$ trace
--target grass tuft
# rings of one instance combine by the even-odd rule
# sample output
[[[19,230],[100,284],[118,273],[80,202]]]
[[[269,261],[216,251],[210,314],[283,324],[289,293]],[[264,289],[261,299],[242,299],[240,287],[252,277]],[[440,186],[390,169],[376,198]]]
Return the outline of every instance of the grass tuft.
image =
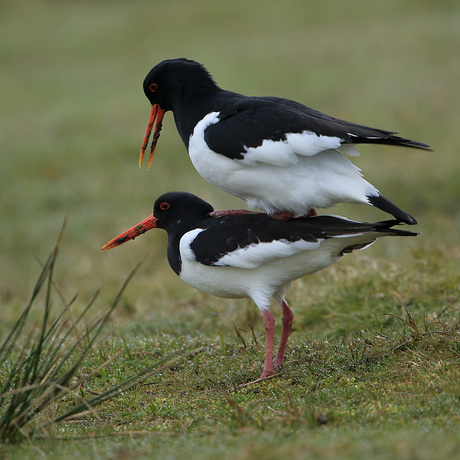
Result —
[[[99,418],[95,407],[121,395],[126,391],[140,385],[148,377],[169,368],[183,358],[189,358],[208,349],[204,347],[177,351],[171,355],[165,356],[99,394],[91,392],[95,397],[85,399],[80,390],[85,387],[119,356],[121,351],[116,352],[91,371],[84,373],[82,369],[90,353],[101,351],[97,346],[103,337],[103,331],[128,284],[139,268],[139,263],[131,272],[114,300],[106,312],[86,321],[87,313],[94,304],[98,296],[99,290],[75,320],[71,311],[75,298],[63,308],[54,321],[50,320],[53,301],[53,292],[60,292],[54,282],[53,274],[65,225],[64,224],[57,242],[42,269],[29,302],[0,348],[0,375],[2,379],[0,390],[0,442],[13,444],[41,433],[46,435],[55,434],[55,423],[87,416]],[[37,303],[43,292],[45,298],[41,324],[26,331],[30,312]],[[76,403],[74,407],[59,415],[60,409],[57,403],[66,395],[72,395]],[[124,348],[129,356],[129,348],[122,337]],[[33,424],[34,419],[40,420]]]
[[[97,299],[99,290],[75,320],[70,309],[76,297],[63,308],[54,321],[50,320],[53,301],[53,291],[60,293],[54,282],[53,275],[65,226],[65,222],[57,241],[42,269],[33,290],[30,301],[0,347],[0,374],[2,382],[0,388],[0,443],[14,443],[25,438],[30,439],[38,430],[44,430],[58,422],[84,412],[96,415],[93,407],[116,396],[122,388],[131,387],[143,375],[149,372],[153,365],[87,402],[75,392],[115,359],[116,354],[87,375],[79,371],[85,360],[100,339],[112,313],[119,302],[126,287],[138,269],[139,265],[132,270],[115,299],[106,312],[86,321],[87,313]],[[56,403],[66,394],[73,394],[81,403],[71,410],[60,416],[56,416],[57,407]],[[37,326],[32,325],[27,332],[26,327],[32,308],[39,303],[40,294],[44,294],[44,306],[41,323]],[[37,418],[41,418],[40,422],[32,425],[32,421]]]

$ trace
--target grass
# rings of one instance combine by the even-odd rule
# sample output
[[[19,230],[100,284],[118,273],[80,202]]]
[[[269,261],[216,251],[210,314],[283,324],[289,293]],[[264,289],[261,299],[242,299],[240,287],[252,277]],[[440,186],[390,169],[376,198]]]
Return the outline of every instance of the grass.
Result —
[[[61,420],[68,419],[70,415],[85,413],[94,413],[93,408],[100,402],[94,398],[89,401],[84,401],[73,410],[58,416],[54,415],[53,411],[65,394],[72,394],[78,397],[76,390],[108,364],[110,359],[105,362],[94,371],[85,375],[81,373],[87,355],[95,348],[97,341],[117,304],[129,280],[134,274],[136,270],[131,273],[109,310],[98,318],[88,321],[85,317],[97,298],[97,293],[79,316],[73,317],[71,309],[76,297],[52,320],[52,293],[54,286],[53,273],[59,250],[59,241],[45,263],[33,291],[30,301],[4,341],[0,349],[0,373],[2,384],[0,391],[0,406],[2,413],[0,420],[0,442],[12,443],[32,437],[37,431],[41,431]],[[40,326],[26,328],[31,311],[43,292],[44,298],[43,317]],[[47,415],[44,421],[30,429],[31,422],[36,418],[43,418],[43,414]],[[116,393],[117,389],[109,390],[109,394]],[[59,295],[59,288],[54,289]]]
[[[63,300],[54,300],[48,325],[55,321],[56,303],[69,306],[77,291],[79,302],[71,305],[78,318],[98,289],[100,310],[107,311],[134,266],[145,260],[110,316],[110,326],[77,370],[92,377],[34,418],[32,425],[53,420],[78,407],[79,397],[90,401],[166,359],[187,355],[158,372],[138,375],[135,385],[96,407],[97,413],[51,423],[49,433],[38,432],[25,443],[0,446],[3,458],[125,458],[250,458],[290,456],[294,458],[454,458],[459,449],[458,321],[460,213],[458,209],[460,156],[456,134],[460,123],[458,86],[460,39],[460,8],[458,2],[390,1],[371,4],[362,0],[324,4],[290,0],[269,6],[261,1],[247,2],[172,1],[166,5],[138,0],[131,2],[2,2],[0,18],[0,144],[2,163],[0,170],[1,235],[0,334],[4,341],[28,303],[42,266],[65,217],[68,223],[52,278]],[[190,165],[171,118],[167,115],[151,171],[137,169],[138,152],[150,110],[140,87],[145,74],[158,61],[179,55],[203,61],[223,87],[249,94],[285,96],[345,119],[390,129],[433,146],[434,153],[364,146],[357,163],[382,192],[419,219],[418,238],[383,240],[364,252],[351,255],[332,268],[295,283],[288,298],[296,316],[286,364],[279,377],[257,385],[238,388],[258,376],[263,356],[263,325],[252,303],[211,298],[181,283],[166,264],[164,233],[155,231],[119,249],[102,253],[99,248],[112,237],[149,214],[155,197],[169,190],[188,190],[210,201],[218,208],[241,207],[241,203],[201,180]],[[363,220],[386,218],[370,207],[340,206],[332,212]],[[31,309],[27,320],[42,325],[46,302]]]
[[[0,407],[2,414],[0,421],[0,443],[13,444],[32,439],[44,432],[45,436],[55,436],[54,428],[57,423],[88,415],[100,420],[95,408],[101,404],[115,399],[134,386],[138,386],[147,378],[168,368],[185,358],[190,358],[206,349],[200,348],[183,352],[174,351],[173,356],[157,358],[154,362],[99,393],[89,392],[90,397],[85,396],[85,386],[104,375],[105,368],[117,358],[121,351],[116,352],[92,369],[88,357],[91,353],[101,355],[102,348],[99,343],[103,332],[127,285],[138,269],[140,264],[132,271],[107,312],[91,320],[86,319],[88,312],[95,304],[98,292],[80,315],[74,317],[71,311],[76,297],[51,320],[52,314],[53,293],[59,295],[60,291],[54,281],[54,269],[59,251],[59,242],[62,238],[62,231],[59,240],[44,265],[34,288],[30,301],[0,347],[0,375],[2,383],[0,390]],[[27,328],[31,312],[43,293],[44,299],[41,325]],[[73,406],[67,410],[57,410],[69,394]]]

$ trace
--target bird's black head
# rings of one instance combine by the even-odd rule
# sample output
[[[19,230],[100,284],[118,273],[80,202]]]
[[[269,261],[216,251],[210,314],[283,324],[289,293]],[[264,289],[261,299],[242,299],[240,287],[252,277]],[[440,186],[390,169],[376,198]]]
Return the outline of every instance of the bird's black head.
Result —
[[[195,94],[200,95],[218,88],[212,77],[203,65],[195,61],[182,58],[163,61],[156,65],[147,75],[143,83],[144,93],[152,105],[158,104],[165,111],[174,110],[174,103],[177,98],[182,98],[188,94]]]
[[[192,194],[184,192],[168,192],[159,197],[154,204],[153,214],[156,219],[156,226],[165,229],[168,233],[185,232],[195,227],[199,222],[207,217],[214,209],[210,204],[198,197]]]
[[[158,198],[154,205],[153,215],[151,215],[141,222],[122,233],[103,246],[102,250],[107,250],[123,244],[154,228],[164,228],[168,233],[168,240],[173,240],[177,242],[177,237],[181,237],[185,233],[190,230],[199,226],[201,221],[207,217],[215,209],[208,203],[194,195],[184,192],[170,192],[164,194]],[[170,258],[170,249],[168,245],[168,257],[173,268],[178,273],[179,268],[177,266],[177,257]]]

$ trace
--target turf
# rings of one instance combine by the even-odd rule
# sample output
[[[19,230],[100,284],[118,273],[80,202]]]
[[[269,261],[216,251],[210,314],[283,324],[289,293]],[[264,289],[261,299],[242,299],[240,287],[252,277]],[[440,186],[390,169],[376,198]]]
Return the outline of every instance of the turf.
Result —
[[[279,458],[285,455],[295,458],[454,458],[459,449],[458,332],[460,198],[459,105],[460,6],[458,2],[390,1],[309,2],[292,0],[277,3],[188,1],[152,2],[137,0],[130,2],[1,2],[0,7],[0,150],[1,255],[0,268],[1,335],[5,337],[27,303],[37,277],[65,219],[67,224],[53,279],[67,303],[78,292],[77,312],[100,287],[101,309],[108,306],[137,262],[144,260],[112,316],[107,335],[84,363],[88,372],[117,354],[112,364],[80,391],[88,399],[162,358],[202,347],[203,352],[186,357],[97,409],[101,412],[58,424],[50,431],[21,444],[0,446],[4,458],[63,458],[183,458]],[[142,90],[142,80],[153,65],[164,59],[183,56],[203,62],[223,88],[254,95],[275,95],[294,99],[339,118],[399,132],[403,136],[432,145],[434,152],[363,145],[356,163],[381,192],[418,220],[419,238],[384,239],[365,251],[347,256],[335,267],[294,283],[288,298],[296,316],[286,364],[276,379],[239,388],[259,375],[263,354],[263,324],[251,302],[215,299],[180,283],[166,263],[164,233],[157,230],[110,252],[100,252],[102,244],[148,215],[156,197],[169,190],[185,190],[199,195],[217,208],[240,207],[244,204],[207,184],[192,168],[171,117],[167,114],[151,170],[137,168],[138,154],[150,109]],[[363,220],[387,219],[383,213],[365,206],[338,206],[332,213]],[[58,412],[70,409],[75,402],[70,396],[54,409]],[[31,310],[31,321],[41,321],[42,309]],[[54,300],[54,312],[59,314],[60,300]]]

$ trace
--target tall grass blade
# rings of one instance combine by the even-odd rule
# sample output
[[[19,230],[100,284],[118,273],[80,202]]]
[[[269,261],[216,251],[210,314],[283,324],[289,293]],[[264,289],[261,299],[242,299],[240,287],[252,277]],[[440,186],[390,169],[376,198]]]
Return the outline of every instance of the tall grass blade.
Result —
[[[0,389],[0,442],[13,442],[32,435],[37,429],[29,424],[34,417],[51,407],[65,394],[71,393],[71,383],[85,359],[93,348],[97,340],[101,338],[103,330],[122,296],[128,284],[139,268],[141,264],[137,265],[129,275],[108,310],[98,318],[86,321],[86,315],[97,299],[99,292],[98,290],[77,318],[73,321],[70,309],[76,298],[75,296],[54,319],[50,319],[54,291],[63,299],[53,280],[54,269],[65,225],[64,223],[55,246],[42,268],[29,302],[10,332],[0,347],[0,373],[5,377]],[[44,289],[44,310],[38,330],[33,328],[28,334],[24,333],[31,309]],[[56,421],[54,416],[52,422]]]

